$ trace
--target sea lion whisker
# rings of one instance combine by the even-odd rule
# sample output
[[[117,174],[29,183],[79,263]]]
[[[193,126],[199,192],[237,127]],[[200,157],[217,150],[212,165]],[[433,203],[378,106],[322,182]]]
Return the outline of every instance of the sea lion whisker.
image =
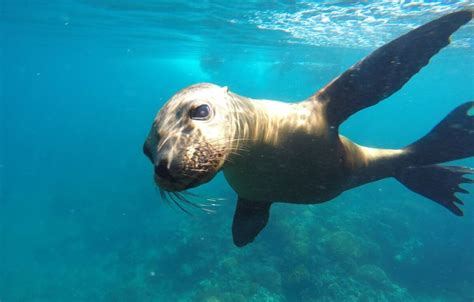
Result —
[[[208,200],[206,201],[226,200],[225,199],[221,198],[211,198],[200,195],[196,193],[185,190],[186,191],[181,191],[180,193],[184,195],[188,195],[192,197]]]
[[[234,164],[235,163],[232,159],[228,158],[225,160],[225,163]]]
[[[229,155],[234,155],[243,156],[246,155],[242,153],[235,150],[231,150]]]
[[[169,196],[169,192],[160,188],[160,193],[161,199],[165,201],[165,202],[170,208],[175,209],[172,206],[172,201],[170,197]],[[174,201],[173,202],[174,204]]]
[[[172,192],[172,194],[182,202],[186,204],[194,207],[199,208],[199,205],[192,202],[187,199],[178,192]]]
[[[202,208],[201,208],[201,210],[202,210],[208,214],[214,214],[217,212],[213,210],[212,209]]]
[[[190,169],[190,171],[197,172],[206,172],[209,170],[205,169]]]
[[[187,190],[182,191],[180,192],[184,195],[187,195],[195,197],[198,197],[199,195],[195,193],[191,192]]]
[[[159,153],[165,144],[171,137],[172,136],[168,136],[163,140],[164,139],[160,140],[160,142],[158,144],[157,148],[157,152]]]
[[[205,166],[203,167],[207,166],[211,166],[214,164],[211,162],[202,162],[204,163],[199,163],[199,166]]]
[[[232,149],[237,149],[248,150],[250,149],[246,146],[239,144],[232,144],[232,142],[227,142],[232,145],[229,146],[231,147],[227,147],[225,148]]]
[[[198,194],[192,192],[186,191],[181,191],[180,193],[184,195],[188,195],[195,198],[199,199],[204,200],[207,202],[213,202],[210,204],[203,204],[206,206],[222,206],[219,204],[216,203],[218,202],[225,201],[228,199],[222,198],[214,198],[202,196]]]
[[[173,193],[178,199],[186,204],[194,207],[200,210],[207,212],[208,214],[213,213],[215,213],[216,212],[212,210],[207,208],[209,206],[206,204],[198,203],[194,203],[187,199],[178,192],[173,192]]]
[[[180,204],[179,200],[176,200],[176,196],[177,195],[171,194],[175,192],[168,192],[169,199],[170,198],[173,202],[173,203],[185,213],[191,216],[194,216]]]
[[[208,198],[207,200],[215,202],[226,201],[227,201],[227,198]]]
[[[244,141],[250,141],[253,139],[243,138],[234,138],[228,139],[230,138],[221,137],[223,138],[219,138],[208,140],[210,142],[216,142],[223,141],[227,142]]]
[[[162,200],[164,200],[167,205],[169,206],[170,204],[170,202],[165,192],[162,188],[158,187],[160,196]]]
[[[231,140],[224,138],[218,138],[220,139],[210,140],[209,139],[208,143],[215,144],[219,144],[223,142],[227,144],[231,144],[237,142],[237,143],[251,141],[251,139],[229,139]]]
[[[241,145],[235,145],[230,148],[232,149],[236,148],[238,149],[245,150],[249,150],[249,148]]]
[[[235,148],[230,148],[230,150],[228,151],[233,152],[239,151],[246,152],[247,152],[251,149],[245,148],[233,147]]]
[[[232,156],[245,157],[245,154],[244,154],[237,152],[229,152],[228,156],[226,157],[225,161],[230,163],[234,163],[234,158],[233,160]]]
[[[180,205],[178,204],[176,200],[172,198],[170,192],[162,189],[163,188],[159,188],[159,192],[161,197],[170,208],[174,208],[170,205],[172,205],[171,201],[181,210],[187,214],[190,215],[192,214],[190,213]]]

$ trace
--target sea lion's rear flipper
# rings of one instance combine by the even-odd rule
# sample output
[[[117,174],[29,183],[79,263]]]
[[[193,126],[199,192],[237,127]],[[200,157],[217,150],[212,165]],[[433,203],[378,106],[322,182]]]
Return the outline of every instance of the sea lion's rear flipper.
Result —
[[[474,183],[474,180],[463,176],[468,175],[474,175],[474,169],[468,167],[456,166],[450,166],[430,165],[432,166],[413,167],[409,167],[401,171],[396,177],[401,183],[411,190],[440,204],[458,216],[462,216],[464,212],[457,206],[465,204],[454,194],[459,193],[469,194],[469,191],[460,187],[461,184],[465,184]]]
[[[457,107],[449,114],[425,136],[406,147],[400,160],[402,167],[395,175],[396,179],[413,191],[426,197],[442,205],[458,216],[464,214],[456,205],[463,205],[462,201],[454,194],[459,193],[469,193],[466,189],[460,188],[462,184],[474,183],[474,180],[463,176],[467,175],[474,176],[474,169],[466,167],[454,166],[441,166],[436,164],[470,157],[474,156],[474,116],[468,114],[474,108],[474,102],[468,102]]]
[[[420,166],[431,165],[461,159],[474,156],[474,115],[469,114],[474,111],[474,100],[460,105],[453,110],[427,134],[413,143],[404,148],[404,161],[412,165]]]
[[[239,197],[236,208],[232,227],[233,241],[236,246],[241,247],[246,245],[254,240],[259,233],[266,225],[268,221],[271,202],[251,201]]]
[[[308,100],[321,102],[325,111],[330,126],[337,127],[351,115],[362,109],[376,104],[398,90],[416,73],[429,62],[430,58],[448,44],[450,35],[463,25],[469,22],[473,16],[473,11],[465,10],[446,15],[417,28],[379,48],[335,79],[315,94]]]

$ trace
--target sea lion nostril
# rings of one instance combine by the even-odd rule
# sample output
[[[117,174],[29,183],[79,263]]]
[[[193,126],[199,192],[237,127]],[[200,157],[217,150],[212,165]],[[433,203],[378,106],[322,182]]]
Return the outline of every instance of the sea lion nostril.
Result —
[[[154,170],[156,175],[157,175],[161,178],[166,179],[171,181],[173,178],[170,173],[168,167],[168,161],[166,160],[161,160],[158,165],[155,166]]]

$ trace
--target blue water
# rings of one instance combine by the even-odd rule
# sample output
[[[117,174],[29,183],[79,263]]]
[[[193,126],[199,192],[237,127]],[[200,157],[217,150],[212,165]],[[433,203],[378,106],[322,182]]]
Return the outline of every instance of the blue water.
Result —
[[[213,215],[197,212],[191,217],[162,202],[154,185],[152,167],[142,153],[142,145],[157,110],[180,88],[198,82],[213,82],[246,96],[292,102],[304,99],[381,44],[435,17],[469,6],[469,1],[246,1],[244,5],[225,1],[100,1],[96,0],[40,1],[0,1],[0,301],[319,301],[472,301],[474,297],[474,195],[465,195],[464,217],[457,217],[433,202],[411,192],[394,180],[384,180],[354,189],[325,204],[309,206],[278,204],[273,207],[269,224],[254,242],[241,250],[233,245],[230,229],[236,197],[221,176],[194,191],[224,200]],[[391,98],[354,116],[343,125],[341,132],[362,145],[399,148],[423,136],[455,106],[474,98],[474,21],[453,35],[453,44],[442,51],[417,75]],[[456,163],[474,166],[472,158]]]

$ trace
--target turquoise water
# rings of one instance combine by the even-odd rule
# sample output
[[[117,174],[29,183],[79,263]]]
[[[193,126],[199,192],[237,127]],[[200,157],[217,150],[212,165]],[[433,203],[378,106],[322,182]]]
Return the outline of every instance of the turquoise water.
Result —
[[[465,195],[464,217],[457,217],[438,205],[410,191],[391,178],[354,189],[325,204],[309,206],[275,204],[268,226],[252,244],[240,249],[232,244],[231,226],[236,197],[221,175],[193,192],[224,199],[214,214],[197,212],[191,217],[163,203],[154,185],[152,168],[142,152],[142,145],[157,110],[180,88],[198,82],[213,82],[245,96],[293,102],[305,98],[380,45],[415,27],[446,13],[470,6],[468,1],[246,1],[244,5],[222,1],[114,1],[75,0],[63,1],[1,1],[0,5],[0,301],[20,301],[370,301],[472,301],[474,297],[474,195]],[[453,34],[453,43],[432,59],[429,65],[389,99],[354,116],[343,125],[341,132],[360,144],[377,147],[400,148],[423,136],[455,106],[474,99],[474,21]],[[474,167],[472,158],[455,163]]]

